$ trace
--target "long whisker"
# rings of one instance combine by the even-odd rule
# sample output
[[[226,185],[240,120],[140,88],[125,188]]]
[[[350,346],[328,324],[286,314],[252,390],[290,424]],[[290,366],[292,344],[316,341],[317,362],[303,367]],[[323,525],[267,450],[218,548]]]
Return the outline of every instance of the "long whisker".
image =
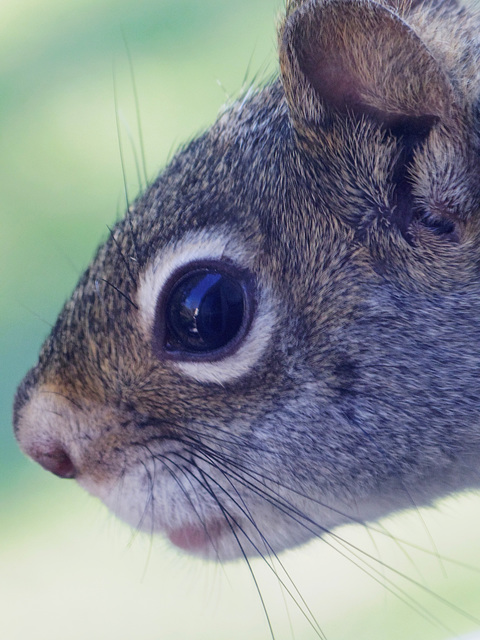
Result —
[[[108,231],[109,229],[110,236],[116,247],[120,256],[126,267],[128,274],[133,285],[136,286],[136,280],[131,269],[129,261],[124,254],[120,245],[115,237],[114,231],[107,225]]]
[[[291,591],[278,574],[272,563],[267,563],[274,573],[277,579],[282,587],[293,601],[297,607],[314,630],[321,638],[326,639],[325,635],[314,615],[307,603],[293,581],[286,568],[263,533],[256,524],[255,520],[240,494],[229,476],[220,468],[213,466],[220,471],[236,494],[237,498],[234,503],[247,518],[260,536],[269,556],[273,557],[280,567],[297,594],[306,610],[304,610]],[[215,479],[210,476],[209,477],[231,500],[232,497]],[[258,548],[242,528],[243,534],[258,553]],[[263,560],[265,559],[262,553]]]
[[[238,501],[233,500],[235,504],[246,517],[259,533],[266,547],[268,554],[273,556],[277,561],[290,582],[296,590],[311,618],[311,620],[305,611],[286,584],[281,578],[273,565],[265,556],[232,515],[226,509],[225,505],[220,505],[223,514],[228,513],[229,519],[229,528],[231,528],[231,522],[234,522],[238,530],[240,530],[247,540],[262,558],[266,564],[274,574],[281,585],[285,590],[317,634],[322,640],[326,640],[326,637],[308,606],[296,587],[285,568],[263,534],[260,532],[246,506],[242,506]],[[202,475],[203,482],[195,475],[190,471],[190,475],[195,478],[214,500],[219,505],[219,500],[216,492],[212,490],[210,482],[213,482],[228,497],[232,500],[232,497],[212,476],[208,474],[195,463],[178,452],[174,452],[174,455],[187,463],[194,464],[194,468]],[[239,495],[231,480],[225,476],[232,487],[236,492]],[[168,462],[172,462],[171,457]],[[243,503],[243,498],[239,498]]]
[[[315,536],[329,534],[329,540],[323,538],[324,542],[330,546],[398,598],[424,618],[451,632],[445,625],[424,607],[418,603],[405,591],[375,567],[372,563],[388,568],[391,572],[407,581],[460,615],[480,625],[476,618],[414,579],[391,566],[386,565],[378,558],[328,530],[294,506],[283,496],[273,489],[267,472],[260,467],[257,472],[245,467],[217,449],[213,450],[195,435],[191,435],[186,428],[181,441],[187,448],[194,447],[193,454],[197,460],[202,460],[221,473],[231,486],[235,486],[235,493],[239,495],[235,482],[267,502]],[[248,509],[234,499],[237,507],[247,518],[259,533],[264,543],[268,544],[252,517]],[[229,450],[232,438],[224,439],[215,437],[216,442]],[[275,481],[274,486],[301,495],[305,495],[295,489],[281,484]],[[385,530],[373,528],[371,529],[396,541],[395,536]],[[347,514],[342,514],[349,520],[366,526],[364,522],[358,520]],[[436,557],[436,553],[415,545],[411,546]],[[340,512],[329,505],[321,505],[335,512]],[[220,484],[219,489],[231,497]],[[194,463],[192,459],[184,460],[190,464]],[[155,437],[151,441],[159,439]],[[272,568],[277,576],[276,570]]]
[[[411,493],[405,485],[403,485],[404,490],[406,494],[411,502],[427,536],[428,540],[429,540],[432,547],[433,553],[437,559],[441,570],[445,578],[447,578],[447,573],[444,564],[440,555],[436,544],[424,518],[423,517],[420,510],[415,502]]]
[[[117,136],[118,143],[119,155],[121,165],[123,182],[125,202],[127,211],[131,210],[130,209],[130,200],[128,192],[127,180],[126,179],[125,162],[123,149],[121,137],[121,131],[119,119],[118,100],[117,82],[116,81],[115,68],[113,71],[113,93],[114,101],[115,117]]]
[[[170,464],[182,473],[183,477],[186,478],[194,493],[198,493],[192,481],[192,477],[197,480],[196,476],[186,469],[173,461],[171,455],[165,454],[155,454],[149,450],[148,450],[152,459],[161,461],[186,498],[190,505],[212,546],[215,550],[218,558],[218,551],[216,548],[215,542],[212,538],[209,532],[205,522],[191,498],[188,492],[182,484],[173,470],[168,466]]]
[[[464,568],[476,573],[480,573],[480,568],[457,560],[439,553],[437,549],[433,551],[422,546],[390,533],[383,525],[368,523],[369,530],[386,537],[397,543],[402,544],[430,556],[439,557],[443,562],[447,562],[453,565]],[[279,488],[284,489],[311,502],[329,510],[355,525],[366,526],[363,520],[309,495],[286,483],[276,479],[275,483]],[[243,438],[230,434],[227,430],[215,427],[215,431],[226,434],[228,439],[211,434],[202,434],[202,440],[210,440],[227,448],[231,447],[233,452],[239,446],[248,447],[249,443]],[[197,439],[197,434],[194,430],[184,429],[184,433],[188,433],[188,438],[204,449],[215,455],[220,456],[226,462],[232,464],[231,460],[222,456],[218,451],[205,446],[204,442]],[[266,470],[260,468],[261,473],[256,473],[259,480],[268,482],[269,480]],[[271,450],[265,448],[257,450],[269,454]],[[245,470],[245,468],[237,465]]]
[[[140,148],[144,181],[145,181],[145,188],[148,184],[148,174],[146,164],[146,158],[143,133],[142,129],[139,102],[135,76],[133,63],[131,53],[124,30],[122,28],[122,36],[129,64],[131,82],[135,105],[137,125],[137,129]]]
[[[120,161],[121,165],[125,200],[126,204],[126,218],[129,226],[132,243],[134,248],[135,258],[138,263],[140,254],[139,254],[135,231],[133,225],[132,218],[132,214],[126,176],[125,163],[121,135],[119,118],[118,101],[117,86],[115,72],[113,70],[113,92],[114,98],[115,118]]]
[[[327,533],[349,553],[355,552],[355,556],[358,560],[366,563],[365,558],[376,563],[382,564],[379,559],[349,542],[344,540],[332,531],[328,531],[305,514],[299,511],[277,494],[273,494],[270,489],[268,494],[264,485],[259,487],[238,474],[232,476],[251,491],[260,496],[314,535]],[[393,573],[404,579],[413,585],[421,589],[426,593],[452,610],[475,623],[480,625],[480,621],[470,614],[411,577],[392,567],[386,567]],[[390,579],[386,579],[398,592],[402,593],[409,602],[412,608],[426,617],[438,624],[442,624],[424,608],[419,605],[402,589],[393,583]],[[246,475],[255,476],[249,470],[241,469]],[[367,565],[370,571],[378,572],[372,565]],[[441,627],[451,632],[443,623]],[[354,562],[360,569],[365,570],[361,566]],[[216,460],[214,466],[218,466],[218,460]],[[356,554],[360,554],[363,558],[359,558]],[[334,547],[340,553],[338,549]]]
[[[378,560],[374,558],[337,536],[332,536],[339,545],[344,548],[343,552],[331,543],[323,538],[324,542],[338,553],[347,559],[379,584],[385,589],[390,592],[425,619],[447,631],[452,634],[454,632],[432,614],[424,607],[416,602],[405,590],[401,588],[379,570],[367,563],[366,560],[353,551],[352,548],[360,554],[364,553],[369,559]],[[253,546],[258,553],[260,553],[258,548],[247,535],[242,528],[242,532]],[[298,604],[286,586],[283,585],[296,604]],[[221,490],[225,492],[225,489],[220,485],[218,485]],[[218,465],[215,463],[214,468],[218,469]],[[357,561],[351,560],[353,556]],[[253,524],[258,531],[258,527],[253,523]],[[278,574],[275,574],[279,580]],[[261,496],[265,499],[265,495]],[[377,574],[378,577],[372,574]],[[387,566],[391,570],[392,568]]]
[[[133,159],[137,176],[138,188],[141,193],[144,189],[143,182],[139,160],[137,150],[135,144],[134,138],[127,119],[120,113],[119,118],[121,119],[123,127],[126,133],[130,146],[131,152]]]
[[[150,519],[150,523],[151,535],[153,534],[152,525],[153,521],[154,505],[155,496],[154,498],[154,477],[151,473],[146,464],[142,461],[139,461],[144,469],[146,477],[148,478],[150,489],[142,514],[135,528],[137,530],[141,530],[143,527],[143,523],[146,519],[149,508],[152,514]]]
[[[261,591],[260,586],[254,572],[248,557],[243,547],[232,523],[236,524],[235,520],[225,508],[214,491],[212,491],[207,482],[204,487],[212,498],[213,498],[220,509],[228,525],[230,530],[236,541],[250,574],[254,584],[262,606],[272,640],[275,640],[275,636],[272,624],[263,595]],[[201,472],[200,468],[196,467]]]
[[[138,306],[132,301],[130,297],[112,283],[107,280],[103,278],[99,279],[112,288],[121,296],[126,300],[137,310],[138,310]]]

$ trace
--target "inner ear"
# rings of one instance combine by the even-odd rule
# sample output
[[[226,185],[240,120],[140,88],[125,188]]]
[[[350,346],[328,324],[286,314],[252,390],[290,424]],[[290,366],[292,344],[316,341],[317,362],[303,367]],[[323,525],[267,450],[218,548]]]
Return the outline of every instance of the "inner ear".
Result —
[[[303,111],[311,111],[311,96],[304,90],[305,82],[321,105],[340,111],[371,117],[398,135],[425,134],[438,119],[447,119],[454,101],[453,91],[449,80],[426,46],[413,30],[389,8],[367,0],[360,2],[353,0],[333,0],[326,2],[307,0],[287,18],[280,36],[280,55],[285,88],[291,108],[297,115]]]

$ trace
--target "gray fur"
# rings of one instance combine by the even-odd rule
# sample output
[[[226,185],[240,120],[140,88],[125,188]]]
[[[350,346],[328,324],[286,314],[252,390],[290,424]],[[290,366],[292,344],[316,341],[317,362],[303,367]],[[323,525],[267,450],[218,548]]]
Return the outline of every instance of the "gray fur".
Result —
[[[397,509],[430,502],[448,493],[479,486],[480,426],[480,285],[478,17],[449,1],[390,5],[361,0],[291,2],[279,34],[282,77],[230,107],[209,131],[182,150],[115,228],[80,281],[43,348],[38,363],[19,388],[13,414],[21,448],[41,462],[60,448],[72,459],[77,479],[133,524],[169,533],[186,522],[201,522],[210,536],[214,520],[226,523],[220,537],[201,553],[229,558],[238,554],[240,545],[251,554],[296,545],[343,522],[375,518]],[[155,356],[139,325],[137,286],[147,266],[190,233],[204,231],[213,236],[221,231],[246,248],[259,291],[267,291],[274,303],[276,322],[265,349],[247,374],[225,384],[200,382]],[[143,467],[147,489],[137,512],[132,505],[137,491],[128,489],[129,477]],[[329,81],[339,70],[348,80],[348,87]],[[112,500],[102,487],[120,487]],[[128,508],[118,504],[125,493]]]

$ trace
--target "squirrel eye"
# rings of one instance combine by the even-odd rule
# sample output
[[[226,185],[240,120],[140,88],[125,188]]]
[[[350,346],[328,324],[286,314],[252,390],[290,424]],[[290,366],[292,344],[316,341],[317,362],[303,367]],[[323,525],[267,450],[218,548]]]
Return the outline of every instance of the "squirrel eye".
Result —
[[[252,307],[251,290],[248,277],[241,271],[229,265],[214,263],[206,266],[192,265],[173,276],[160,296],[157,305],[154,326],[154,348],[157,353],[161,351],[163,357],[180,360],[205,359],[219,359],[233,352],[247,332],[250,324]]]

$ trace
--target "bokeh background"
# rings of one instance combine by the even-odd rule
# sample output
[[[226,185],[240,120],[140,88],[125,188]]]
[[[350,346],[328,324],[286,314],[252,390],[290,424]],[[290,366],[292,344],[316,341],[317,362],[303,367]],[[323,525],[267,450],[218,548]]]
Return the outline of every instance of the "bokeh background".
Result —
[[[266,640],[271,637],[259,595],[244,562],[221,567],[183,556],[164,541],[133,533],[73,483],[52,477],[19,454],[11,432],[11,406],[15,387],[36,358],[40,346],[58,312],[99,242],[125,207],[115,111],[120,125],[130,197],[142,187],[134,161],[140,147],[128,50],[131,56],[143,132],[148,176],[152,179],[177,146],[211,124],[222,105],[240,92],[246,84],[276,71],[274,25],[283,0],[0,0],[0,598],[0,640],[140,640],[233,639]],[[329,640],[438,640],[473,631],[477,624],[458,610],[463,608],[480,617],[480,574],[472,568],[479,564],[480,497],[469,495],[446,500],[435,510],[414,511],[374,526],[376,531],[353,527],[336,532],[369,555],[345,558],[337,538],[316,542],[282,556],[290,575]],[[253,561],[253,566],[277,640],[303,640],[319,637],[262,561]]]

